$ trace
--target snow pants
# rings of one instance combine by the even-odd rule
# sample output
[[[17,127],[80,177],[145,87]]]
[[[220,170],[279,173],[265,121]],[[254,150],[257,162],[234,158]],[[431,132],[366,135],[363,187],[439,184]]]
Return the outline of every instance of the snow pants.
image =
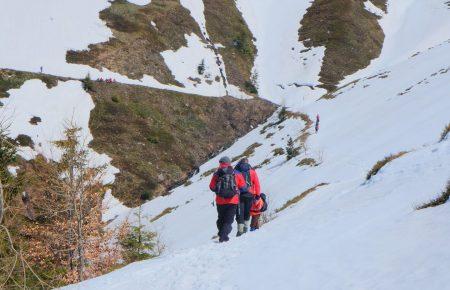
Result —
[[[252,206],[253,200],[253,196],[249,196],[241,195],[240,197],[240,201],[239,206],[236,217],[236,220],[238,224],[244,224],[245,221],[249,221],[250,219],[250,210]]]
[[[228,236],[230,233],[232,229],[232,223],[234,222],[234,218],[237,210],[237,205],[235,204],[226,204],[224,205],[217,205],[218,217],[216,224],[217,224],[218,231],[219,241],[228,241]]]

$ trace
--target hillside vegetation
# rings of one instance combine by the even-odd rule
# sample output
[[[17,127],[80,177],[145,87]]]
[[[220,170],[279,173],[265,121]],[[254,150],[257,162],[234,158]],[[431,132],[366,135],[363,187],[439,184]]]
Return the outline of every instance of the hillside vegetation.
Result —
[[[384,39],[384,33],[378,22],[379,17],[371,12],[367,11],[362,0],[315,0],[310,7],[301,22],[301,27],[299,31],[299,40],[303,42],[306,47],[314,47],[325,46],[326,49],[320,74],[320,81],[326,89],[331,90],[335,89],[336,85],[346,76],[351,74],[369,65],[370,61],[376,58],[380,55]],[[386,0],[379,0],[373,3],[381,8],[386,9]]]
[[[275,106],[268,102],[259,99],[241,100],[227,97],[221,98],[210,98],[136,86],[95,82],[92,95],[96,105],[91,114],[90,128],[95,138],[91,145],[96,151],[108,154],[113,160],[112,164],[120,169],[114,188],[114,194],[128,205],[136,205],[140,198],[149,199],[165,193],[171,188],[182,183],[188,178],[190,173],[222,148],[230,145],[237,139],[270,116],[275,111]]]
[[[144,74],[150,75],[162,83],[183,86],[176,81],[160,53],[166,50],[176,50],[187,45],[185,34],[195,33],[202,38],[198,25],[190,15],[189,11],[182,6],[178,0],[153,0],[150,4],[143,6],[130,3],[125,0],[117,0],[112,2],[111,6],[100,13],[100,17],[113,32],[114,37],[104,43],[90,45],[88,50],[80,51],[68,51],[66,60],[71,63],[85,64],[100,69],[104,67],[127,76],[133,79],[141,79]]]
[[[235,0],[224,0],[220,1],[212,0],[204,0],[206,24],[207,29],[212,41],[225,47],[218,49],[223,57],[227,71],[227,78],[229,83],[244,89],[249,93],[252,93],[250,87],[252,70],[256,56],[257,50],[253,42],[253,36],[246,23],[241,13],[236,6]]]

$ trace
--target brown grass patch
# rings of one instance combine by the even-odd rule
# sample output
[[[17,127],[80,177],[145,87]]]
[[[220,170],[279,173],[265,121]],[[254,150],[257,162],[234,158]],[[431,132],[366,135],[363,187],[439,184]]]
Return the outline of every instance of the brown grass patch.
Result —
[[[194,33],[203,38],[197,24],[191,16],[189,10],[183,7],[178,0],[153,0],[150,4],[142,6],[133,4],[123,0],[117,0],[112,2],[111,6],[100,12],[100,17],[113,32],[114,37],[107,42],[89,45],[89,49],[82,51],[67,51],[67,62],[72,63],[85,64],[100,69],[104,67],[134,79],[141,79],[144,74],[150,75],[160,82],[173,84],[181,86],[174,78],[160,53],[166,50],[175,50],[187,45],[185,35]],[[156,28],[151,25],[152,20],[156,24]]]
[[[285,150],[284,149],[280,147],[281,148],[276,148],[272,150],[274,151],[272,151],[274,156],[280,156],[285,154]]]
[[[247,147],[245,151],[241,154],[232,158],[232,162],[235,162],[245,157],[247,158],[253,155],[255,151],[255,149],[263,145],[261,144],[256,142]]]
[[[298,166],[317,166],[318,164],[315,159],[311,158],[305,158],[301,160],[297,165]]]
[[[213,174],[214,174],[217,169],[218,168],[213,168],[211,169],[206,171],[200,176],[203,177],[207,177]]]
[[[441,142],[445,140],[449,134],[450,132],[450,122],[449,125],[448,123],[441,134],[440,139],[439,143],[440,142]]]
[[[396,154],[392,154],[377,162],[368,173],[366,177],[366,180],[369,180],[379,172],[385,165],[394,160],[398,158],[399,158],[409,152],[405,151],[403,151]]]
[[[271,159],[269,158],[266,159],[262,162],[254,167],[254,169],[259,169],[266,165],[270,163]]]
[[[302,41],[307,48],[314,47],[325,46],[326,50],[320,75],[320,80],[323,84],[323,87],[329,91],[335,90],[338,82],[346,76],[351,74],[369,65],[371,60],[379,56],[384,40],[384,34],[378,22],[378,17],[365,9],[363,1],[355,0],[315,0],[306,13],[301,22],[301,27],[299,31],[299,40]],[[375,5],[382,8],[385,4],[386,0],[377,0]]]
[[[321,183],[311,188],[310,188],[299,195],[289,200],[280,208],[276,209],[276,211],[274,212],[278,213],[286,209],[287,208],[292,206],[299,202],[311,193],[315,191],[318,188],[329,184],[327,183]]]
[[[169,207],[163,210],[162,212],[151,219],[150,222],[154,222],[166,215],[170,214],[172,212],[178,208],[178,206],[174,206],[176,207]]]
[[[416,209],[419,210],[431,207],[435,207],[446,203],[450,198],[450,180],[449,180],[446,188],[438,197],[422,205],[417,207]]]

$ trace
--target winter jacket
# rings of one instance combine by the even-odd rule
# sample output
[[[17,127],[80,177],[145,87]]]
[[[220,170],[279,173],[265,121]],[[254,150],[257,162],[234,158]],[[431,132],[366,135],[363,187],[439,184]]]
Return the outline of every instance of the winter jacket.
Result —
[[[259,179],[257,174],[255,170],[247,163],[238,163],[235,168],[235,170],[241,173],[245,182],[245,176],[248,174],[250,178],[251,186],[247,189],[249,190],[247,191],[255,196],[259,196],[261,192]]]
[[[261,198],[255,198],[253,201],[252,206],[250,210],[250,215],[253,216],[260,215],[261,213],[261,209],[263,208],[264,204],[264,200]]]
[[[225,198],[221,197],[218,195],[216,195],[216,204],[218,205],[233,204],[238,204],[239,202],[239,194],[237,194],[231,198]],[[212,178],[209,186],[211,190],[211,191],[215,192],[218,179],[218,170],[229,167],[230,165],[231,164],[222,163],[214,174]],[[247,191],[245,179],[243,177],[240,173],[235,171],[235,178],[236,184],[238,188],[241,192],[243,192]]]

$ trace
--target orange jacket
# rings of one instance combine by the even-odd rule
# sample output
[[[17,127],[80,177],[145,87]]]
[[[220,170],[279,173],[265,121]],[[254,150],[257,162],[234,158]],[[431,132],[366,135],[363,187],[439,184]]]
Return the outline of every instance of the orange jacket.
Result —
[[[216,196],[216,204],[218,205],[233,204],[238,204],[239,202],[239,194],[237,194],[231,198],[224,198],[217,195]],[[247,186],[245,180],[241,174],[237,172],[235,172],[235,178],[236,184],[239,189],[243,189]],[[216,187],[217,181],[218,180],[217,171],[216,172],[211,179],[210,183],[209,188],[210,186],[211,191],[214,191]],[[228,167],[231,165],[229,164],[223,163],[225,164],[220,164],[218,170],[224,168]]]
[[[251,216],[255,216],[261,214],[261,210],[264,204],[264,202],[262,198],[258,198],[257,200],[256,197],[253,201],[252,206],[250,210],[250,214]]]

